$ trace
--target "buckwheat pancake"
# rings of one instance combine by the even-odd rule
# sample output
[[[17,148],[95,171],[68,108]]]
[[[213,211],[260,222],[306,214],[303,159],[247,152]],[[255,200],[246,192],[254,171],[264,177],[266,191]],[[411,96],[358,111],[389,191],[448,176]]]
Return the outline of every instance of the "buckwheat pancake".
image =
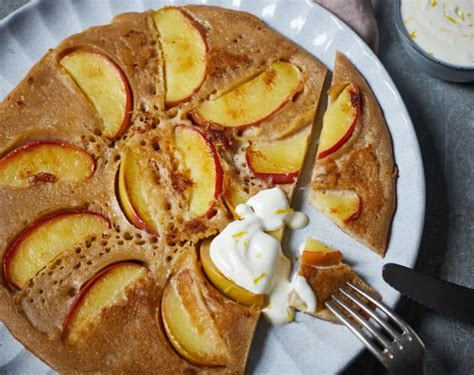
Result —
[[[129,13],[116,16],[110,25],[94,27],[69,38],[48,52],[0,105],[0,211],[0,256],[3,264],[0,291],[0,320],[26,348],[61,373],[131,373],[242,373],[260,311],[231,301],[215,290],[202,273],[196,248],[201,240],[216,234],[232,220],[234,206],[260,190],[278,184],[291,197],[305,153],[327,69],[320,62],[250,14],[206,6],[188,6],[181,8],[165,8],[159,12]],[[291,149],[292,141],[300,147],[290,166],[265,150]],[[239,105],[231,100],[244,97],[246,119],[241,113],[227,111]],[[255,96],[261,107],[254,108]],[[189,327],[186,333],[178,327]]]
[[[310,202],[347,233],[383,257],[386,252],[390,228],[396,204],[396,185],[397,169],[394,159],[390,135],[380,107],[369,86],[346,56],[337,52],[329,97],[336,106],[338,100],[350,85],[353,89],[348,100],[353,102],[349,106],[355,111],[352,117],[346,113],[353,123],[342,131],[339,141],[326,150],[326,156],[321,150],[324,134],[324,125],[321,133],[320,144],[312,175],[311,184]],[[329,120],[327,124],[328,130],[332,125]],[[337,118],[332,112],[333,118]]]

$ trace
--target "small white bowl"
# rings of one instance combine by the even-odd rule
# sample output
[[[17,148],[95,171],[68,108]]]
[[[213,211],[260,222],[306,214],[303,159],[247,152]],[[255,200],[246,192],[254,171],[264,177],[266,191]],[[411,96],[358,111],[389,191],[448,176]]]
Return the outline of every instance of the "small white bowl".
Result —
[[[459,82],[474,82],[474,67],[454,65],[438,59],[429,55],[412,40],[403,22],[401,14],[401,1],[398,0],[393,1],[394,7],[394,18],[397,29],[402,41],[403,46],[407,53],[415,64],[430,75],[446,81]]]

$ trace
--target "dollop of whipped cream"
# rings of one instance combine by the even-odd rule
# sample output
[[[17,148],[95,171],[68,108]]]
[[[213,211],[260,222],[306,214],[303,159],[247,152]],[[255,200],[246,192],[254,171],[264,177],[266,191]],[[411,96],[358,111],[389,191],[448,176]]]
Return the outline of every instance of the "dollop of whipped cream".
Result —
[[[285,224],[292,229],[297,229],[306,226],[308,222],[307,216],[300,212],[295,212],[290,208],[285,194],[279,187],[261,191],[249,199],[245,204],[241,204],[236,207],[236,211],[241,219],[232,222],[217,236],[213,239],[210,245],[210,255],[213,262],[220,271],[228,278],[241,287],[255,294],[266,294],[269,298],[269,304],[263,311],[265,317],[272,323],[281,324],[293,319],[293,311],[289,306],[288,297],[292,289],[292,285],[289,280],[291,269],[291,262],[282,252],[280,241],[268,233],[283,228]]]

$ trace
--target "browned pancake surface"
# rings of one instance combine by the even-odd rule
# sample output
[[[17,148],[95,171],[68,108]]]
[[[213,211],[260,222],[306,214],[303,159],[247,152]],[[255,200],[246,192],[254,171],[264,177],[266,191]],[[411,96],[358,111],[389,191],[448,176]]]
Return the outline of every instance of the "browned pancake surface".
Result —
[[[311,124],[317,107],[326,71],[322,64],[249,14],[214,7],[190,6],[184,8],[205,30],[209,51],[207,76],[205,82],[190,100],[170,109],[165,108],[161,54],[150,12],[124,14],[116,17],[110,25],[91,28],[67,39],[40,60],[0,106],[0,155],[32,140],[52,139],[72,143],[87,150],[96,160],[96,172],[84,182],[38,184],[26,189],[0,188],[0,246],[1,258],[21,231],[39,218],[54,212],[72,209],[84,209],[104,214],[111,222],[111,228],[101,235],[90,238],[68,249],[34,277],[23,290],[15,292],[6,285],[2,274],[0,288],[0,318],[15,337],[37,356],[59,371],[66,373],[189,373],[204,372],[243,373],[250,344],[260,314],[257,310],[241,306],[225,298],[210,285],[201,272],[195,249],[198,241],[216,233],[232,220],[232,216],[220,197],[215,203],[216,214],[211,217],[192,217],[185,209],[187,191],[177,172],[173,136],[174,126],[183,124],[193,126],[189,113],[195,106],[212,95],[226,90],[255,76],[276,60],[291,61],[301,69],[304,79],[299,95],[263,123],[242,132],[212,128],[203,129],[216,146],[225,172],[224,190],[235,184],[250,194],[271,186],[272,182],[256,178],[241,158],[252,140],[281,138]],[[231,360],[224,366],[213,368],[193,365],[176,353],[165,336],[160,318],[161,295],[168,279],[182,269],[190,269],[196,277],[214,321],[229,350]],[[101,136],[100,120],[91,103],[57,62],[64,54],[74,48],[90,48],[108,55],[125,73],[133,93],[133,111],[131,125],[119,138],[111,140]],[[148,267],[147,277],[127,292],[127,302],[108,308],[78,343],[71,344],[61,338],[63,322],[80,289],[97,273],[109,265],[122,261],[138,261]],[[143,172],[149,173],[151,167],[158,170],[161,182],[155,186],[156,204],[165,207],[157,237],[134,227],[125,217],[116,196],[115,186],[117,171],[127,145],[144,155]],[[295,184],[281,185],[290,197]]]
[[[352,82],[358,86],[361,98],[361,114],[350,141],[333,155],[321,160],[316,161],[312,178],[312,191],[330,189],[354,189],[362,201],[362,210],[360,216],[356,219],[340,225],[343,230],[369,247],[382,256],[386,251],[390,227],[396,204],[396,182],[397,170],[394,160],[391,139],[380,107],[368,84],[352,64],[342,53],[338,52],[336,56],[336,61],[332,81],[332,85],[342,82]]]

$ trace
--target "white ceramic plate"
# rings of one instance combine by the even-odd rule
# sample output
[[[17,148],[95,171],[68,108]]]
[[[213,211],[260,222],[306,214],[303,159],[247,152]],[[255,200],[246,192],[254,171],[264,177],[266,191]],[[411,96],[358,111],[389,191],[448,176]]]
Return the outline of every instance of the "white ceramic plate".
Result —
[[[346,258],[367,281],[383,295],[385,303],[394,307],[400,295],[382,281],[381,272],[384,262],[393,262],[412,266],[417,256],[423,224],[425,201],[424,175],[418,144],[411,121],[397,89],[379,60],[365,43],[339,19],[310,0],[257,0],[159,1],[141,0],[72,0],[52,1],[34,1],[0,22],[0,98],[4,97],[23,77],[31,67],[48,49],[57,45],[61,40],[90,26],[109,23],[114,15],[127,11],[142,11],[167,5],[182,5],[189,3],[216,5],[247,11],[261,18],[272,27],[313,54],[332,70],[336,50],[340,50],[346,54],[366,78],[379,101],[392,134],[396,161],[398,165],[400,176],[397,183],[398,197],[397,211],[394,219],[389,247],[386,258],[382,259],[347,236],[305,203],[306,189],[300,188],[294,205],[308,214],[312,220],[306,229],[292,233],[289,239],[288,251],[294,251],[309,233],[342,250]],[[346,328],[321,321],[299,314],[296,323],[281,327],[271,327],[263,321],[260,325],[251,350],[248,366],[249,373],[293,374],[302,373],[333,373],[341,370],[361,351],[362,346]],[[53,371],[24,349],[7,331],[0,323],[0,373],[11,374],[41,374]],[[305,179],[307,183],[311,163],[307,163]]]

